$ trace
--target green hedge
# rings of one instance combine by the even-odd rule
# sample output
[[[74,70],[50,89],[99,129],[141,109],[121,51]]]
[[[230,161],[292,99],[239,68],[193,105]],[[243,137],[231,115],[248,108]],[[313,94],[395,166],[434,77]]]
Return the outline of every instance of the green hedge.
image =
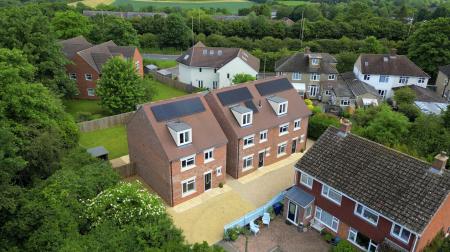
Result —
[[[318,139],[328,127],[332,125],[338,127],[339,127],[339,120],[337,117],[333,116],[323,113],[317,113],[310,117],[308,127],[308,137],[314,139]]]

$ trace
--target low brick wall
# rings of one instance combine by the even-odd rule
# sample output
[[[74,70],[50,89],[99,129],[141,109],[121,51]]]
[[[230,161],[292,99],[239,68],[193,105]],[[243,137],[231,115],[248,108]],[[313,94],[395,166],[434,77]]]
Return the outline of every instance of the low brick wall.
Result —
[[[134,166],[130,163],[115,167],[112,168],[117,171],[119,175],[123,178],[127,178],[136,175],[136,171]]]
[[[128,118],[135,112],[126,112],[128,113],[124,113],[116,115],[88,121],[78,123],[79,128],[81,132],[87,132],[94,131],[96,130],[109,128],[113,126],[119,125],[123,125],[127,122]]]
[[[177,80],[172,79],[171,77],[167,77],[160,74],[156,72],[151,72],[152,75],[155,79],[156,80],[172,87],[183,90],[189,93],[191,93],[194,91],[194,87],[191,85],[186,84],[181,82]]]

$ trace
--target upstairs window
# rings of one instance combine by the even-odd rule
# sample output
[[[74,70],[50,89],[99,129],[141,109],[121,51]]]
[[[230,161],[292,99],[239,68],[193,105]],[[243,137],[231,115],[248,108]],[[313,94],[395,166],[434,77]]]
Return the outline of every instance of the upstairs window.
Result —
[[[318,65],[319,63],[319,59],[315,58],[314,57],[311,61],[311,64],[314,65]]]
[[[389,76],[385,75],[381,75],[379,78],[379,82],[382,83],[388,83],[389,81]]]
[[[288,103],[286,102],[284,103],[280,103],[278,109],[278,115],[282,115],[287,113],[287,107]]]
[[[300,183],[311,189],[313,185],[313,178],[310,176],[306,174],[302,173],[301,172]]]
[[[245,113],[247,114],[243,114],[242,117],[242,126],[247,126],[251,124],[252,124],[252,113]]]
[[[254,144],[254,135],[249,135],[251,136],[244,137],[243,142],[243,148],[245,149],[253,146]]]
[[[350,101],[347,99],[343,99],[341,100],[340,101],[340,106],[349,106],[350,105]]]
[[[405,243],[409,243],[411,232],[405,228],[399,225],[394,223],[392,226],[391,233],[392,236],[400,240]]]
[[[92,74],[90,74],[86,73],[85,76],[85,80],[91,81],[93,79]]]
[[[301,129],[301,119],[298,119],[294,121],[294,131],[297,130]]]
[[[288,134],[288,131],[289,123],[285,123],[285,124],[280,125],[279,130],[279,134],[280,136]]]
[[[364,76],[364,80],[370,80],[370,74],[365,74]]]
[[[191,135],[191,130],[188,130],[180,132],[178,134],[179,141],[179,145],[182,145],[187,144],[192,142]]]
[[[322,189],[322,193],[321,191],[322,196],[323,196],[327,198],[333,202],[339,205],[341,204],[342,197],[341,193],[340,193],[332,188],[324,184],[323,183]]]
[[[259,142],[261,143],[267,141],[267,138],[268,130],[263,130],[265,131],[261,131],[260,134],[260,140]]]
[[[202,50],[203,55],[207,55],[207,49],[203,49],[203,52]]]
[[[313,81],[319,81],[320,79],[320,74],[316,73],[311,73],[310,76],[310,80]]]
[[[77,77],[76,73],[70,73],[69,76],[70,79],[75,80],[77,79]]]
[[[204,163],[206,163],[210,162],[214,160],[213,153],[213,149],[209,149],[205,151],[204,152]]]
[[[194,167],[195,167],[195,154],[181,159],[180,158],[181,166],[181,171],[185,171],[190,169]]]
[[[423,77],[419,77],[418,80],[418,84],[422,84],[425,83],[425,78]]]
[[[297,72],[294,72],[292,75],[292,80],[301,80],[301,73]]]
[[[336,79],[336,75],[334,74],[329,74],[328,76],[328,80],[335,80]]]
[[[377,90],[378,94],[382,97],[384,98],[386,95],[387,91],[385,90]]]
[[[372,224],[377,225],[379,217],[379,216],[377,213],[370,209],[358,203],[357,203],[355,207],[355,214],[360,217]]]
[[[199,72],[202,72],[202,68],[199,68]]]
[[[402,84],[407,84],[409,79],[409,77],[403,76],[402,75],[399,79],[399,83]]]

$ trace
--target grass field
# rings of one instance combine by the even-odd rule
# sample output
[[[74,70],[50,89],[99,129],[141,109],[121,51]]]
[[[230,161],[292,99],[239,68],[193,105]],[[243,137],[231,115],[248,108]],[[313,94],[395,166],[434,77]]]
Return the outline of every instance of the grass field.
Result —
[[[79,144],[85,148],[90,148],[98,146],[104,146],[109,152],[109,159],[117,158],[128,154],[127,136],[126,133],[125,126],[121,125],[120,126],[116,126],[105,129],[89,132],[85,132],[81,133]]]
[[[144,7],[149,6],[153,6],[157,8],[172,7],[177,7],[183,9],[201,8],[199,7],[207,8],[223,8],[227,9],[232,13],[237,13],[239,9],[243,8],[247,8],[253,5],[255,3],[245,0],[191,0],[156,0],[158,1],[150,0],[116,0],[113,4],[117,6],[122,5],[126,5],[131,4],[136,11]],[[84,0],[87,1],[103,1],[101,0]],[[103,0],[106,1],[111,1],[109,0]]]

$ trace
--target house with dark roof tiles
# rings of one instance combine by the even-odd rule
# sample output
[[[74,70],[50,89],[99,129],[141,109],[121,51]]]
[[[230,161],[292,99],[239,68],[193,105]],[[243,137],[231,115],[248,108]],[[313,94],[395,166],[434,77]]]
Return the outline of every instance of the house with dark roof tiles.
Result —
[[[325,229],[365,251],[376,251],[382,246],[391,247],[398,251],[421,251],[441,230],[446,231],[450,228],[450,171],[445,168],[448,157],[444,152],[437,155],[431,164],[350,133],[351,123],[344,119],[340,129],[331,127],[322,135],[314,145],[296,164],[295,186],[289,189],[285,201],[285,218],[294,225],[303,226],[309,225],[318,230]]]
[[[141,105],[127,123],[127,132],[130,161],[139,176],[172,207],[214,188],[225,182],[226,166],[226,151],[227,139],[204,98],[203,94],[194,94],[178,98]]]
[[[449,102],[450,102],[450,65],[446,65],[444,66],[440,66],[439,69],[436,81],[436,86],[435,84],[437,94],[445,99]]]
[[[304,102],[286,78],[278,77],[254,81],[243,84],[212,91],[205,96],[210,107],[228,139],[227,152],[227,173],[236,179],[287,157],[291,154],[305,150],[308,120],[311,113],[307,108]]]
[[[82,36],[77,37],[65,40],[59,42],[62,48],[63,54],[72,62],[66,66],[66,71],[71,79],[76,81],[79,93],[77,98],[86,99],[98,99],[95,93],[96,85],[96,81],[100,78],[103,64],[105,64],[107,60],[115,56],[118,56],[134,62],[137,73],[141,76],[143,76],[143,66],[142,57],[138,49],[133,46],[117,46],[113,41],[109,41],[96,45],[94,45],[89,42]]]

